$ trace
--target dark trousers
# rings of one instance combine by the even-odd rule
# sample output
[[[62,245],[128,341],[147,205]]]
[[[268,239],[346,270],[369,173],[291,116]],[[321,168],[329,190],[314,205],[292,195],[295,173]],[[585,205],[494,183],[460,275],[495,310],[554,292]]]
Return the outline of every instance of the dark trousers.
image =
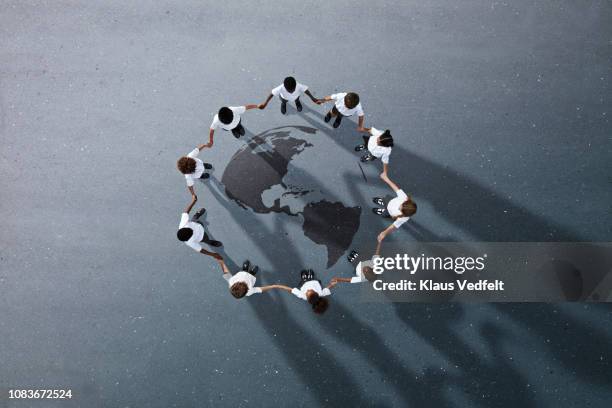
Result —
[[[340,124],[344,115],[343,115],[337,110],[335,106],[334,105],[331,111],[335,116],[335,123]]]
[[[205,232],[201,241],[199,242],[203,242],[207,244],[208,244],[213,241],[208,235],[207,232]],[[198,219],[194,219],[193,221],[201,225],[206,231],[206,227],[203,222],[199,221],[199,217]]]
[[[234,137],[238,138],[243,135],[245,134],[245,130],[243,126],[241,124],[241,120],[236,127],[232,129],[231,130],[231,131],[234,136]]]

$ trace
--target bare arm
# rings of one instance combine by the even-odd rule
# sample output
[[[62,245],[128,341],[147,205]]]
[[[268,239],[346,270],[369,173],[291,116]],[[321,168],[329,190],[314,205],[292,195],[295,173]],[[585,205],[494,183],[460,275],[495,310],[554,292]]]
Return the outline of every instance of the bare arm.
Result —
[[[387,176],[388,179],[388,163],[383,163],[383,171],[381,175],[381,179],[383,174]]]
[[[209,134],[209,140],[208,144],[204,145],[206,147],[211,148],[213,145],[213,141],[214,131],[215,133],[214,129],[210,129]]]
[[[387,185],[395,192],[396,192],[401,189],[389,178],[387,173],[383,172],[380,176],[381,179],[386,182]]]
[[[197,201],[197,197],[194,193],[194,195],[192,195],[192,200],[189,204],[185,209],[184,212],[188,214],[189,214],[193,207]]]
[[[291,293],[292,290],[293,289],[285,285],[276,284],[278,285],[270,285],[272,286],[276,289],[279,289],[284,290],[290,293]]]
[[[330,290],[335,286],[336,286],[338,282],[333,280],[333,278],[328,285],[325,287]]]
[[[267,285],[269,286],[264,286],[260,287],[260,288],[262,292],[263,293],[270,290],[275,289],[282,289],[286,288],[282,285]],[[291,289],[288,290],[291,291]]]
[[[193,199],[195,197],[196,201],[197,199],[197,195],[195,193],[193,186],[189,186],[187,187],[190,192],[192,196]]]
[[[386,236],[396,229],[394,225],[392,224],[384,230],[378,235],[377,239],[380,245]]]
[[[331,282],[338,282],[336,283],[343,282],[349,283],[351,282],[351,278],[350,278],[335,277],[331,279]]]
[[[205,255],[210,256],[216,259],[217,260],[221,260],[223,259],[221,255],[217,253],[213,252],[207,250],[202,248],[199,252]]]
[[[222,269],[224,275],[225,274],[230,274],[231,277],[231,273],[229,269],[225,263],[222,257],[221,259],[217,259],[217,261],[220,265]]]
[[[249,110],[258,108],[259,105],[255,104],[248,104],[246,105],[245,106],[245,110]]]
[[[358,125],[357,130],[363,132],[367,131],[366,128],[363,127],[364,123],[365,116],[363,115],[358,117]]]
[[[313,102],[317,104],[319,104],[318,99],[316,99],[312,93],[308,90],[306,90],[305,93],[308,97],[309,96],[312,101]]]
[[[382,241],[378,241],[377,247],[376,248],[375,255],[378,256],[380,255],[381,245],[382,245]]]
[[[319,104],[326,103],[333,100],[331,97],[332,96],[325,96],[324,98],[320,99],[318,99],[319,103]]]
[[[269,94],[267,98],[262,104],[258,105],[258,108],[262,110],[265,109],[270,100],[273,98],[273,94]]]

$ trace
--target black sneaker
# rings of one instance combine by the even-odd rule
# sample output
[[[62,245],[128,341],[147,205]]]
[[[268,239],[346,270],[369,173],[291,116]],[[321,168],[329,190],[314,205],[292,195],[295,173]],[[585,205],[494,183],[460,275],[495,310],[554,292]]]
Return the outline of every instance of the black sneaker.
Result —
[[[206,179],[210,178],[210,174],[206,173],[203,173],[200,178],[201,179],[205,180]]]
[[[280,110],[283,115],[286,114],[286,110],[287,104],[286,102],[282,102],[281,105]]]
[[[352,263],[359,257],[359,253],[356,251],[354,250],[353,249],[347,257],[348,262]]]
[[[237,132],[232,132],[233,136],[237,139],[239,139],[241,135]]]
[[[213,247],[219,247],[223,245],[222,242],[214,240],[212,240],[208,242],[208,246],[209,245]]]
[[[295,102],[297,111],[300,112],[301,112],[303,107],[302,106],[302,105],[298,98]]]
[[[331,117],[331,113],[329,111],[324,118],[324,120],[326,123],[330,121],[332,116]]]
[[[384,208],[385,204],[384,200],[380,197],[375,197],[372,199],[373,203],[374,203]]]
[[[245,129],[242,125],[239,130],[239,134],[242,136],[246,135],[245,134]]]
[[[212,169],[213,165],[212,167],[212,164],[208,163],[203,163],[205,169],[209,170]]]
[[[385,210],[381,208],[372,208],[372,212],[377,215],[383,216],[385,212]]]
[[[360,162],[368,162],[372,161],[376,159],[376,157],[370,154],[365,154],[367,155],[362,156],[360,160],[362,161]]]
[[[206,211],[207,210],[203,207],[202,207],[194,214],[194,218],[197,219],[202,217]]]
[[[257,266],[253,266],[255,267],[252,267],[249,271],[250,274],[254,276],[256,275],[259,270],[259,267]]]
[[[365,150],[366,148],[365,144],[361,144],[359,145],[354,148],[356,152],[359,152]]]
[[[245,260],[242,266],[242,270],[244,271],[248,271],[251,265],[249,260]]]
[[[308,274],[308,278],[309,280],[313,280],[315,278],[315,274],[313,270],[311,269],[309,269],[307,270]]]
[[[306,270],[302,270],[300,273],[301,276],[301,280],[304,281],[308,280],[308,271]]]
[[[332,128],[338,128],[340,126],[342,118],[343,117],[339,114],[336,118],[332,126],[334,127]]]

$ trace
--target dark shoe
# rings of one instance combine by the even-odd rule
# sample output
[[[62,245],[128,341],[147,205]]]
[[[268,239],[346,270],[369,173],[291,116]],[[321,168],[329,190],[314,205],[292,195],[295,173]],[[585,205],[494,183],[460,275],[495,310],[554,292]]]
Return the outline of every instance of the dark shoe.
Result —
[[[242,266],[242,270],[244,271],[248,271],[251,265],[249,260],[245,260]]]
[[[366,146],[363,144],[361,144],[355,147],[355,151],[358,152],[362,151],[366,149]]]
[[[280,110],[283,115],[286,114],[287,103],[285,102],[281,102],[281,105]]]
[[[210,174],[206,173],[203,173],[200,178],[201,179],[205,180],[206,179],[210,178]]]
[[[207,244],[213,247],[219,247],[223,245],[222,242],[214,240],[210,240]]]
[[[353,249],[347,257],[347,260],[351,263],[352,263],[359,257],[359,253],[356,251],[354,250]]]
[[[250,274],[254,276],[256,275],[259,270],[259,267],[257,266],[253,266],[249,271]]]
[[[204,214],[206,211],[207,210],[203,207],[202,207],[194,214],[194,218],[197,219],[201,218]]]
[[[307,270],[303,270],[300,272],[301,276],[301,280],[304,281],[308,280],[308,272]]]
[[[311,269],[309,269],[307,270],[308,274],[308,278],[309,280],[313,280],[315,278],[315,274],[313,270]]]
[[[208,163],[203,163],[205,169],[209,170],[212,169],[213,165],[212,167],[212,164]]]
[[[374,208],[373,207],[372,212],[377,215],[384,216],[385,214],[385,210],[381,208]]]
[[[326,123],[330,121],[332,116],[331,117],[331,113],[329,111],[324,118],[324,120]]]
[[[301,103],[298,98],[297,100],[296,98],[295,105],[296,103],[296,108],[298,112],[301,112],[303,108]]]
[[[367,155],[362,156],[360,160],[362,161],[360,162],[368,162],[372,161],[376,159],[376,157],[370,154],[365,154]]]
[[[239,139],[241,135],[240,136],[239,132],[235,131],[237,132],[232,131],[233,136],[238,139]]]
[[[372,199],[373,203],[374,203],[384,208],[385,204],[384,200],[380,197],[375,197]]]
[[[332,126],[334,127],[332,128],[338,128],[340,126],[342,119],[342,117],[339,113],[335,120]]]
[[[245,134],[245,128],[241,125],[240,124],[239,131],[240,136],[244,136]]]

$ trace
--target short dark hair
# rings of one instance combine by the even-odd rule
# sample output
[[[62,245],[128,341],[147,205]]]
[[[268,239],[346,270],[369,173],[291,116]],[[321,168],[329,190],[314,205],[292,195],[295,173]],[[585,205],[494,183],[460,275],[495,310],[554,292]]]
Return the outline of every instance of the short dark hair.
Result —
[[[246,283],[244,282],[236,282],[230,287],[230,291],[233,296],[238,299],[243,298],[246,294],[248,291],[248,287]]]
[[[312,292],[307,292],[307,301],[312,305],[313,305],[317,302],[320,297],[318,293],[313,290]]]
[[[195,172],[196,168],[196,162],[193,158],[184,156],[177,161],[177,167],[180,172],[184,174],[191,174]]]
[[[360,101],[358,93],[350,92],[345,95],[344,100],[345,105],[348,109],[352,109],[356,107],[359,103]]]
[[[372,267],[368,266],[364,266],[361,271],[363,275],[369,282],[374,282],[372,281],[376,280],[377,276],[374,272]]]
[[[389,130],[385,130],[383,134],[379,136],[378,141],[379,144],[384,147],[393,147],[394,145],[393,138]]]
[[[186,227],[182,227],[184,228],[180,228],[177,232],[177,237],[179,241],[183,241],[183,242],[188,240],[192,237],[193,233],[193,229]]]
[[[312,306],[314,313],[319,314],[323,314],[327,309],[329,304],[328,300],[324,297],[319,297],[315,303]]]
[[[234,118],[233,112],[230,108],[226,107],[223,107],[219,109],[218,113],[218,117],[221,122],[225,124],[230,124],[233,120],[233,116]]]
[[[291,93],[295,91],[297,83],[294,77],[289,76],[285,78],[283,84],[286,90],[290,92]]]
[[[401,210],[402,216],[406,217],[411,216],[415,214],[417,210],[417,206],[415,202],[413,202],[410,196],[401,206]]]

